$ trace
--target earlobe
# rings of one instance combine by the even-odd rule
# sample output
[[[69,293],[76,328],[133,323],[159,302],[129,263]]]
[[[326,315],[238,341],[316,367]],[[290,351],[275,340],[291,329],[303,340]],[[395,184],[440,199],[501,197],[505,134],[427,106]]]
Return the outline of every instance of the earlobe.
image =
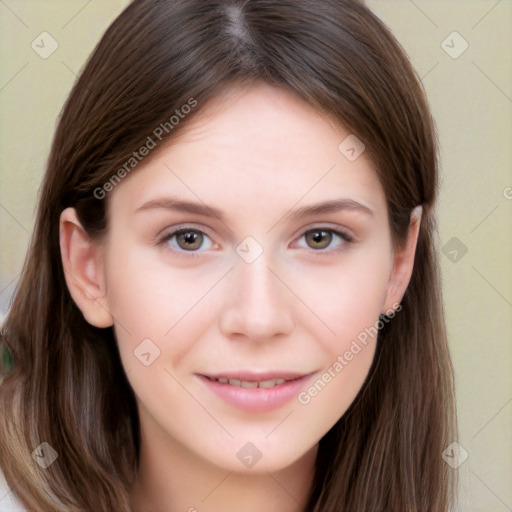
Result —
[[[103,261],[103,256],[99,246],[91,240],[79,221],[74,208],[67,208],[61,213],[59,227],[61,258],[67,285],[73,299],[87,321],[94,326],[101,328],[113,326],[113,320],[105,293],[105,281]]]
[[[388,283],[387,294],[381,314],[387,314],[391,310],[395,310],[397,306],[401,301],[409,283],[412,275],[419,232],[421,224],[423,209],[419,204],[411,213],[409,229],[407,239],[404,245],[394,254],[393,265]]]

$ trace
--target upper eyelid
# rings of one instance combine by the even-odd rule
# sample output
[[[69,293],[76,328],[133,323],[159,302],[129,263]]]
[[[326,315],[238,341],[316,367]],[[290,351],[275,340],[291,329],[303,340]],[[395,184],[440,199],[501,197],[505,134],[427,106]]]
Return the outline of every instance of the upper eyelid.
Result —
[[[293,243],[305,236],[309,232],[317,230],[324,230],[332,233],[341,238],[343,243],[353,243],[357,238],[352,234],[351,230],[338,225],[334,226],[328,226],[327,223],[320,223],[317,225],[303,228],[293,235],[293,240],[289,243]],[[164,229],[162,235],[157,236],[156,240],[158,244],[162,244],[173,237],[183,232],[194,231],[201,233],[210,239],[213,248],[218,245],[215,240],[207,231],[209,231],[191,223],[174,226],[168,229]],[[204,251],[198,250],[194,251],[190,251],[189,256],[196,255]],[[329,249],[321,250],[317,250],[311,249],[315,252],[329,252]],[[187,253],[189,251],[173,249],[174,251]],[[205,250],[211,250],[211,248]]]
[[[157,246],[167,246],[167,249],[178,254],[184,255],[186,257],[198,257],[203,251],[199,250],[191,251],[182,250],[168,246],[169,241],[180,233],[190,231],[197,231],[209,238],[214,249],[218,245],[212,236],[211,236],[202,228],[195,227],[191,224],[184,224],[165,228],[155,237],[153,243]]]
[[[344,235],[351,239],[351,241],[355,241],[357,238],[353,230],[335,223],[330,223],[326,222],[322,223],[320,222],[310,226],[308,227],[302,228],[295,233],[292,240],[295,240],[299,237],[303,236],[307,233],[311,231],[319,230],[323,230]]]
[[[155,245],[160,246],[167,245],[168,242],[179,234],[185,232],[196,231],[209,238],[213,247],[217,245],[213,238],[207,233],[202,229],[186,225],[182,227],[174,227],[167,231],[164,229],[162,233],[155,238]],[[168,247],[169,250],[176,253],[182,257],[199,257],[201,252],[204,252],[200,250],[188,251],[183,249],[179,249]]]
[[[329,232],[333,234],[342,240],[342,243],[351,243],[355,241],[355,237],[346,231],[342,229],[328,228],[318,227],[316,228],[308,229],[303,232],[299,237],[294,239],[295,240],[299,239],[306,235],[307,233],[317,231],[325,231]],[[319,251],[314,252],[321,252],[321,250],[317,250]]]
[[[179,232],[196,231],[206,235],[211,238],[213,238],[209,232],[210,231],[207,227],[205,230],[204,226],[195,225],[194,223],[184,223],[174,226],[169,226],[160,231],[160,233],[154,238],[159,239],[165,238],[181,233]]]
[[[196,231],[213,238],[209,232],[211,230],[202,226],[196,225],[193,223],[183,223],[175,226],[164,228],[156,238],[167,237],[181,232],[192,231]],[[355,239],[355,236],[350,229],[339,225],[327,225],[330,223],[319,223],[316,225],[302,228],[294,233],[293,237],[302,236],[311,231],[323,229],[326,231],[339,232]]]

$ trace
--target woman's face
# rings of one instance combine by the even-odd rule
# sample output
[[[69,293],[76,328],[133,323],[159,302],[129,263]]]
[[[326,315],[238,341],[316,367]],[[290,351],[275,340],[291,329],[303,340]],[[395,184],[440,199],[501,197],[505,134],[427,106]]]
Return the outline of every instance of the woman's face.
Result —
[[[151,161],[143,162],[115,188],[109,201],[109,232],[103,248],[106,305],[112,316],[123,364],[138,401],[143,441],[160,445],[177,444],[192,455],[234,472],[265,472],[286,467],[315,448],[322,436],[334,425],[352,403],[367,376],[374,355],[378,315],[394,306],[390,283],[394,260],[384,192],[370,163],[357,140],[290,93],[260,85],[216,100],[191,123],[174,145],[163,148]]]

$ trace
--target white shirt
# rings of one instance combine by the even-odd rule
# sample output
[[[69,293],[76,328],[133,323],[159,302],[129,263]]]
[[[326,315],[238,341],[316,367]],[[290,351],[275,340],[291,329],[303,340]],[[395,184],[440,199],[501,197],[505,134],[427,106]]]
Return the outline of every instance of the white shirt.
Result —
[[[2,473],[0,471],[0,512],[28,512],[23,506],[15,497],[9,488]]]

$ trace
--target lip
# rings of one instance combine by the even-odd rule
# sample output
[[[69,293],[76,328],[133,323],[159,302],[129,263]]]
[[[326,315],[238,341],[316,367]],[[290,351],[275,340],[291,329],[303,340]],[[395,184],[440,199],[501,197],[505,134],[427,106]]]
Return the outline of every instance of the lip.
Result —
[[[273,371],[247,371],[242,370],[238,371],[230,371],[213,374],[205,374],[203,375],[212,379],[217,379],[223,377],[230,379],[237,379],[247,381],[262,381],[274,379],[281,379],[290,380],[300,378],[310,374],[303,373],[277,370]]]
[[[313,373],[305,374],[281,371],[250,372],[246,371],[235,371],[208,375],[196,374],[200,381],[212,392],[228,404],[238,409],[255,413],[269,412],[280,408],[297,396],[308,380],[312,377]],[[222,377],[249,381],[261,381],[277,379],[286,379],[285,383],[277,385],[271,388],[243,388],[214,380]]]

